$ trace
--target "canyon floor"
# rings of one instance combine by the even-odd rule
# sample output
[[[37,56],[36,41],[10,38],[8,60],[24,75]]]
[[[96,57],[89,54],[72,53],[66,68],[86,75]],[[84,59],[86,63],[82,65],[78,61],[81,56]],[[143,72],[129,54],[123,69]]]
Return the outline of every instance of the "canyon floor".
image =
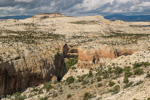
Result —
[[[27,19],[21,20],[9,19],[0,21],[0,96],[2,100],[150,100],[150,22],[133,22],[113,21],[107,20],[102,16],[69,17],[58,13],[52,14],[39,14]]]

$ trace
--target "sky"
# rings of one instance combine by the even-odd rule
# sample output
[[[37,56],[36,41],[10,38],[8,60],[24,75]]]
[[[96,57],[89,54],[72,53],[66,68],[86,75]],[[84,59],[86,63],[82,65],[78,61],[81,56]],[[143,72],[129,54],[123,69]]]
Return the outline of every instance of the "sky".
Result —
[[[52,13],[56,12],[64,14],[70,16],[76,16],[95,15],[101,15],[105,16],[106,15],[116,14],[133,15],[150,15],[150,0],[0,0],[0,16],[9,16],[28,15],[33,15],[41,13]]]

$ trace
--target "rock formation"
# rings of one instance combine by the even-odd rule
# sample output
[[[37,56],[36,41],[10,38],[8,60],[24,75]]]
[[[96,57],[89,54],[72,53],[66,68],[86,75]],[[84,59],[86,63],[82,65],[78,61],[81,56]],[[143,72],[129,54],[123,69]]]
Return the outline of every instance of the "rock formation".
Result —
[[[39,85],[40,84],[49,81],[54,77],[57,77],[58,81],[59,80],[63,77],[66,72],[66,70],[64,60],[66,50],[67,46],[65,45],[61,51],[57,51],[52,53],[51,51],[44,52],[38,55],[33,56],[29,57],[19,57],[13,60],[5,61],[3,63],[3,59],[1,59],[0,68],[0,95],[4,95],[18,91],[26,89],[27,87]]]

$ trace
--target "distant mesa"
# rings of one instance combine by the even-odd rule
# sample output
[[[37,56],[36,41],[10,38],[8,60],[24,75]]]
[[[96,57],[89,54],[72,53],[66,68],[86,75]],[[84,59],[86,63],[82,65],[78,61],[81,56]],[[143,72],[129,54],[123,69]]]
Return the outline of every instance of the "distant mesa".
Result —
[[[42,19],[51,18],[61,17],[65,17],[65,15],[58,13],[43,13],[35,15],[31,18],[38,18]]]

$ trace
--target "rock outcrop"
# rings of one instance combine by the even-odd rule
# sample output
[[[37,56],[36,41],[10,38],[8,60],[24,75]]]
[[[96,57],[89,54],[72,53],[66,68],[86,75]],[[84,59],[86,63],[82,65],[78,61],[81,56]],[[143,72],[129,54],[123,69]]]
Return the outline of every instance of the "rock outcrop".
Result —
[[[64,59],[67,46],[65,45],[63,48],[64,50],[53,52],[49,51],[42,53],[41,54],[29,57],[24,57],[18,58],[14,60],[11,60],[3,62],[3,59],[0,59],[1,60],[0,67],[0,95],[4,95],[18,91],[20,91],[26,89],[27,87],[34,86],[38,85],[47,81],[50,81],[53,77],[57,77],[58,80],[60,80],[66,72],[66,69]],[[61,52],[62,51],[64,52]]]
[[[121,56],[125,55],[123,56],[131,55],[135,52],[137,51],[141,51],[139,50],[143,47],[134,46],[134,47],[127,46],[123,47],[123,46],[119,48],[119,47],[112,46],[106,45],[101,45],[99,46],[94,46],[92,47],[91,45],[91,48],[84,46],[79,47],[78,50],[78,67],[83,68],[89,68],[89,69],[95,66],[102,66],[108,63],[112,60],[120,56]],[[145,50],[147,50],[146,48]]]

